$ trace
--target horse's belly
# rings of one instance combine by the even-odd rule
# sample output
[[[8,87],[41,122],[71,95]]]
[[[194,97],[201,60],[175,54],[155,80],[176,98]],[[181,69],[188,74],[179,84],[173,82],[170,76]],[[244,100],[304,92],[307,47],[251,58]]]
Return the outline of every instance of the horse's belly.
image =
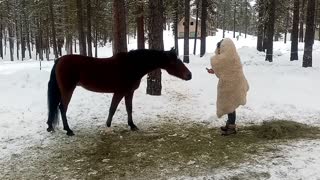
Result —
[[[108,86],[104,86],[92,85],[84,83],[78,83],[78,86],[80,86],[87,90],[95,92],[109,93],[113,93],[115,91],[114,88]]]
[[[78,85],[90,91],[97,92],[106,93],[125,92],[131,91],[136,89],[136,86],[130,85],[126,83],[105,83],[101,84],[97,83],[85,83],[80,82]]]

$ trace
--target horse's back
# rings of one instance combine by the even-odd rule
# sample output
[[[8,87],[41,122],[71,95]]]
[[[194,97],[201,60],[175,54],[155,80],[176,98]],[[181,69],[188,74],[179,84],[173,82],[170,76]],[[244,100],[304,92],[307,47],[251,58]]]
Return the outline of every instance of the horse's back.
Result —
[[[88,90],[96,92],[105,92],[126,91],[137,85],[134,85],[141,81],[135,81],[127,74],[129,66],[125,62],[125,54],[119,54],[110,58],[101,59],[78,55],[67,55],[60,58],[56,68],[58,78],[56,79],[60,79],[60,84],[65,84],[68,86],[73,87],[79,85],[83,87]]]

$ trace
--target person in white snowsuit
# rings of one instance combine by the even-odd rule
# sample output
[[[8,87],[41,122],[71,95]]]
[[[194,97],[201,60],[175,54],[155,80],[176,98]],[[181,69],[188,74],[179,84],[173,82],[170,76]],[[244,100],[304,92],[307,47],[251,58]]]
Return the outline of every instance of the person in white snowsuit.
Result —
[[[244,75],[242,65],[238,54],[235,46],[232,40],[228,38],[222,40],[218,43],[215,51],[215,55],[211,59],[211,69],[207,69],[208,73],[213,74],[217,76],[219,80],[217,90],[217,94],[216,113],[219,118],[226,114],[228,115],[228,119],[225,126],[221,127],[222,135],[228,135],[236,133],[236,123],[235,125],[236,117],[236,109],[241,105],[245,105],[246,101],[247,93],[249,89],[248,83]]]

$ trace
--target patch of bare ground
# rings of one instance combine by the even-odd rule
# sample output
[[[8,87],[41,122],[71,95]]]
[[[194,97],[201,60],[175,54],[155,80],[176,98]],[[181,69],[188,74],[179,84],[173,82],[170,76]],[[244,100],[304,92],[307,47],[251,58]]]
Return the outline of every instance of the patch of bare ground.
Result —
[[[60,132],[55,133],[47,139],[47,144],[40,143],[20,154],[13,154],[9,160],[4,162],[0,162],[0,179],[165,179],[169,177],[186,175],[191,177],[200,176],[214,171],[214,169],[225,167],[232,167],[244,162],[253,161],[255,156],[272,151],[277,151],[277,144],[281,144],[289,139],[312,138],[319,138],[319,128],[313,127],[289,121],[274,121],[259,125],[244,127],[240,127],[238,133],[234,135],[226,137],[220,135],[218,128],[213,129],[203,124],[183,124],[165,123],[155,127],[150,127],[136,132],[132,132],[124,128],[116,127],[113,129],[113,133],[106,133],[100,130],[81,130],[73,137],[68,137]],[[266,178],[269,174],[261,174]]]

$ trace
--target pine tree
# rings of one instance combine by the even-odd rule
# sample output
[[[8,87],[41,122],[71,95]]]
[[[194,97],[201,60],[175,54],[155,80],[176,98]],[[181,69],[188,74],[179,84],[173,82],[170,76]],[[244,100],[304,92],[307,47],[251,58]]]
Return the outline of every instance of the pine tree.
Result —
[[[126,29],[126,25],[125,6],[125,1],[123,0],[113,0],[113,54],[116,54],[120,52],[127,52],[127,46]]]
[[[259,0],[257,1],[258,17],[257,34],[257,50],[260,51],[264,51],[263,44],[264,40],[263,42],[264,36],[264,7],[263,0]]]
[[[163,40],[163,28],[159,28],[159,22],[163,22],[163,14],[164,10],[163,5],[163,0],[153,0],[149,2],[149,24],[148,22],[149,30],[149,49],[163,50],[164,49]],[[158,69],[148,74],[147,81],[147,88],[146,93],[150,95],[161,95],[162,86],[161,81],[161,71],[162,70]]]
[[[290,59],[291,61],[296,60],[298,60],[298,40],[299,22],[299,0],[294,0],[293,19],[292,27],[291,40],[291,54]]]
[[[53,49],[55,57],[56,58],[58,58],[57,44],[56,37],[56,29],[54,19],[53,4],[53,0],[49,0],[49,12],[50,16],[49,14],[51,28],[52,38]]]
[[[315,28],[314,24],[315,12],[315,0],[308,0],[307,5],[306,27],[305,40],[304,52],[303,57],[303,62],[302,66],[305,67],[312,67],[312,55],[314,40]]]
[[[207,0],[202,0],[201,17],[201,42],[200,53],[200,57],[203,57],[206,51],[206,44],[207,28],[207,8],[208,4]]]
[[[275,16],[275,7],[276,5],[275,0],[270,0],[270,2],[268,4],[268,9],[267,11],[268,17],[266,25],[266,30],[267,30],[266,34],[267,40],[267,44],[266,49],[267,47],[266,56],[266,61],[272,62],[273,60],[273,40],[274,34]]]
[[[3,42],[2,44],[3,40],[3,31],[4,33],[3,24],[3,17],[2,12],[0,12],[0,56],[3,60],[4,55],[3,50]],[[1,11],[1,8],[0,10]]]
[[[198,36],[197,38],[198,30],[198,26],[199,12],[199,8],[200,0],[197,0],[196,5],[196,19],[195,30],[194,45],[194,49],[193,53],[195,56],[196,52],[197,42]]]
[[[189,63],[189,33],[190,35],[189,31],[190,17],[190,0],[185,0],[185,6],[184,11],[185,9],[184,24],[184,51],[183,62],[185,63]]]
[[[237,10],[237,2],[238,1],[234,0],[233,13],[233,38],[235,38],[236,28],[236,23],[237,19],[236,21],[237,16],[236,18]]]
[[[76,1],[77,5],[77,14],[78,28],[79,42],[80,54],[86,56],[87,54],[86,48],[86,44],[84,28],[83,29],[84,25],[83,14],[83,9],[82,0],[78,0]]]
[[[305,1],[307,0],[302,0],[302,2],[300,6],[301,10],[300,8],[300,20],[299,35],[299,42],[303,42],[304,40],[304,25],[305,21],[304,23],[305,15]]]
[[[87,40],[88,52],[88,56],[92,57],[92,25],[91,20],[92,18],[91,13],[92,9],[91,4],[91,0],[86,0],[87,10]]]
[[[140,1],[137,2],[137,15],[136,19],[137,25],[137,45],[138,49],[143,49],[145,48],[145,44],[144,29],[144,5],[143,1],[138,0]]]
[[[174,6],[174,10],[173,25],[174,42],[174,45],[177,55],[179,55],[179,51],[178,38],[178,31],[179,15],[179,1],[177,1],[179,0],[175,1]]]

